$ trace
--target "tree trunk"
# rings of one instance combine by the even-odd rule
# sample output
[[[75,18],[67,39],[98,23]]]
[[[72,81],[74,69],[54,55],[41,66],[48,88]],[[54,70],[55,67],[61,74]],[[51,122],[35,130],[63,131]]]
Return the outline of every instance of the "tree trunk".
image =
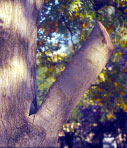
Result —
[[[109,37],[103,25],[99,22],[96,24],[93,30],[86,41],[83,45],[81,49],[77,52],[72,61],[51,88],[43,103],[37,113],[29,116],[29,112],[32,101],[36,99],[35,81],[36,59],[35,52],[36,46],[37,24],[37,20],[38,16],[43,0],[12,0],[1,0],[0,3],[0,70],[0,87],[1,85],[0,94],[0,146],[7,147],[7,146],[16,147],[37,147],[41,146],[42,147],[57,146],[57,142],[58,132],[69,116],[70,113],[84,93],[90,86],[95,80],[98,75],[107,62],[113,50],[113,47]],[[36,108],[36,101],[34,101],[34,105]]]
[[[36,3],[36,0],[1,0],[0,3],[0,88],[0,142],[0,146],[14,146],[17,142],[20,143],[20,138],[24,136],[26,132],[30,132],[26,125],[27,123],[25,115],[29,115],[29,111],[31,104],[32,100],[36,99],[35,88],[35,80],[36,60],[35,56],[37,32],[37,21],[39,10],[43,3],[39,0]]]

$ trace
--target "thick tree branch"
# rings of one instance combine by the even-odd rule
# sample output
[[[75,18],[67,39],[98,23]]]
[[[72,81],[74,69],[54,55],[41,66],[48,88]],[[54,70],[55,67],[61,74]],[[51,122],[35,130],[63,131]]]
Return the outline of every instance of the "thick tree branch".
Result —
[[[105,65],[108,61],[112,53],[114,48],[112,44],[109,36],[106,30],[103,25],[99,22],[97,22],[97,23],[87,39],[84,43],[81,48],[76,54],[73,58],[70,64],[69,63],[65,70],[56,81],[52,86],[45,99],[45,100],[36,114],[35,123],[36,124],[40,125],[46,128],[47,132],[49,127],[50,131],[49,134],[53,136],[52,133],[57,133],[55,132],[50,133],[52,128],[52,131],[57,131],[64,123],[68,118],[70,113],[72,110],[77,104],[85,92],[91,85],[96,79],[99,74]],[[40,121],[40,118],[44,120]]]

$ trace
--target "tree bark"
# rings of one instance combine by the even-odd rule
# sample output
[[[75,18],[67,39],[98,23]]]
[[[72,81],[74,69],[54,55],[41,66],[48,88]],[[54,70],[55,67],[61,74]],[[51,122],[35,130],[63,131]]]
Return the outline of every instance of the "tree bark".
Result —
[[[37,28],[37,20],[40,8],[43,1],[41,0],[35,1],[37,0],[5,0],[0,0],[0,50],[1,48],[0,57],[0,87],[1,85],[0,94],[0,146],[7,147],[40,147],[54,147],[58,146],[57,143],[58,132],[68,118],[70,113],[85,92],[95,80],[107,62],[111,55],[113,51],[113,46],[109,37],[103,25],[99,22],[96,24],[93,30],[81,48],[76,54],[71,62],[60,76],[57,81],[53,84],[43,103],[37,113],[29,116],[29,112],[32,101],[36,99],[35,86],[35,77],[36,60],[35,56]]]
[[[25,114],[29,114],[29,110],[32,102],[36,97],[35,90],[35,82],[36,60],[35,55],[36,51],[37,25],[38,18],[39,14],[39,9],[40,11],[43,1],[43,0],[4,0],[0,0],[0,88],[0,142],[0,146],[13,146],[19,138],[19,135],[23,136],[23,129],[25,132],[26,125],[26,119]]]

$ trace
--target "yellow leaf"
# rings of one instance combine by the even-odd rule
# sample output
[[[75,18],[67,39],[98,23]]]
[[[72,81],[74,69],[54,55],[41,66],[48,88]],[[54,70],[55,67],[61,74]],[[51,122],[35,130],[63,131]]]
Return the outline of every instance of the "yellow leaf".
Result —
[[[125,8],[124,11],[124,13],[127,13],[127,8]]]
[[[46,0],[43,2],[48,3],[49,0]]]
[[[105,77],[103,72],[102,73],[101,72],[99,76],[100,80],[105,81]]]
[[[100,88],[97,89],[98,92],[102,92],[102,89]]]
[[[79,15],[79,13],[77,11],[75,14],[75,17],[78,17]]]
[[[117,43],[117,39],[114,39],[114,42]]]
[[[114,82],[115,87],[119,86],[118,85],[118,83],[116,82]]]
[[[93,126],[96,127],[98,125],[95,123],[93,123]]]
[[[89,15],[89,13],[86,13],[86,17],[90,16]]]
[[[120,95],[123,96],[124,94],[123,90],[122,92],[121,90]]]
[[[106,95],[108,94],[104,94],[104,97],[108,96]]]
[[[86,27],[89,27],[91,25],[88,23],[87,22]]]
[[[125,111],[123,112],[127,112],[127,104],[124,104],[123,110]]]
[[[109,33],[110,34],[114,29],[114,28],[111,24],[111,27],[110,25],[108,29],[107,29]]]
[[[104,73],[100,73],[100,77],[104,77]]]
[[[96,102],[100,102],[102,100],[100,98],[96,98],[95,101]]]
[[[85,34],[81,33],[81,40],[84,40],[84,35]]]
[[[114,116],[110,113],[108,115],[107,113],[107,118],[110,119]]]
[[[42,26],[41,29],[43,32],[45,30],[44,26]]]
[[[63,66],[61,66],[59,67],[60,71],[64,71],[65,67]]]
[[[60,58],[59,56],[58,59],[61,63],[62,59],[61,56]]]
[[[85,29],[86,25],[85,27],[85,23],[83,23],[82,28]]]
[[[69,20],[72,21],[73,19],[72,15],[71,17],[70,15]]]
[[[119,107],[121,107],[121,104],[119,103],[115,104]]]

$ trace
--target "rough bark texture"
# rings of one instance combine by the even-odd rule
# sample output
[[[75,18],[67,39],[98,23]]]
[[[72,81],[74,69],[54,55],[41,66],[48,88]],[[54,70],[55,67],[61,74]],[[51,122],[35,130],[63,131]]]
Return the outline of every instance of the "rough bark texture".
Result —
[[[57,146],[57,140],[58,132],[67,119],[70,113],[85,92],[95,80],[98,75],[107,62],[113,50],[113,47],[109,37],[103,25],[99,22],[96,24],[93,30],[86,41],[78,52],[77,52],[72,61],[51,88],[43,103],[37,113],[33,115],[29,116],[29,111],[32,101],[36,97],[35,90],[35,65],[36,61],[35,56],[36,43],[37,25],[37,20],[40,7],[43,3],[42,0],[1,0],[0,3],[0,72],[0,139],[0,146],[7,147],[7,146],[16,147],[50,147]]]
[[[35,55],[36,44],[37,32],[37,20],[39,15],[39,11],[42,5],[42,0],[0,0],[0,146],[13,146],[19,138],[19,135],[23,136],[23,131],[28,132],[25,128],[28,127],[24,125],[27,124],[25,114],[29,114],[29,111],[32,100],[34,100],[35,96],[35,67],[36,60]]]

